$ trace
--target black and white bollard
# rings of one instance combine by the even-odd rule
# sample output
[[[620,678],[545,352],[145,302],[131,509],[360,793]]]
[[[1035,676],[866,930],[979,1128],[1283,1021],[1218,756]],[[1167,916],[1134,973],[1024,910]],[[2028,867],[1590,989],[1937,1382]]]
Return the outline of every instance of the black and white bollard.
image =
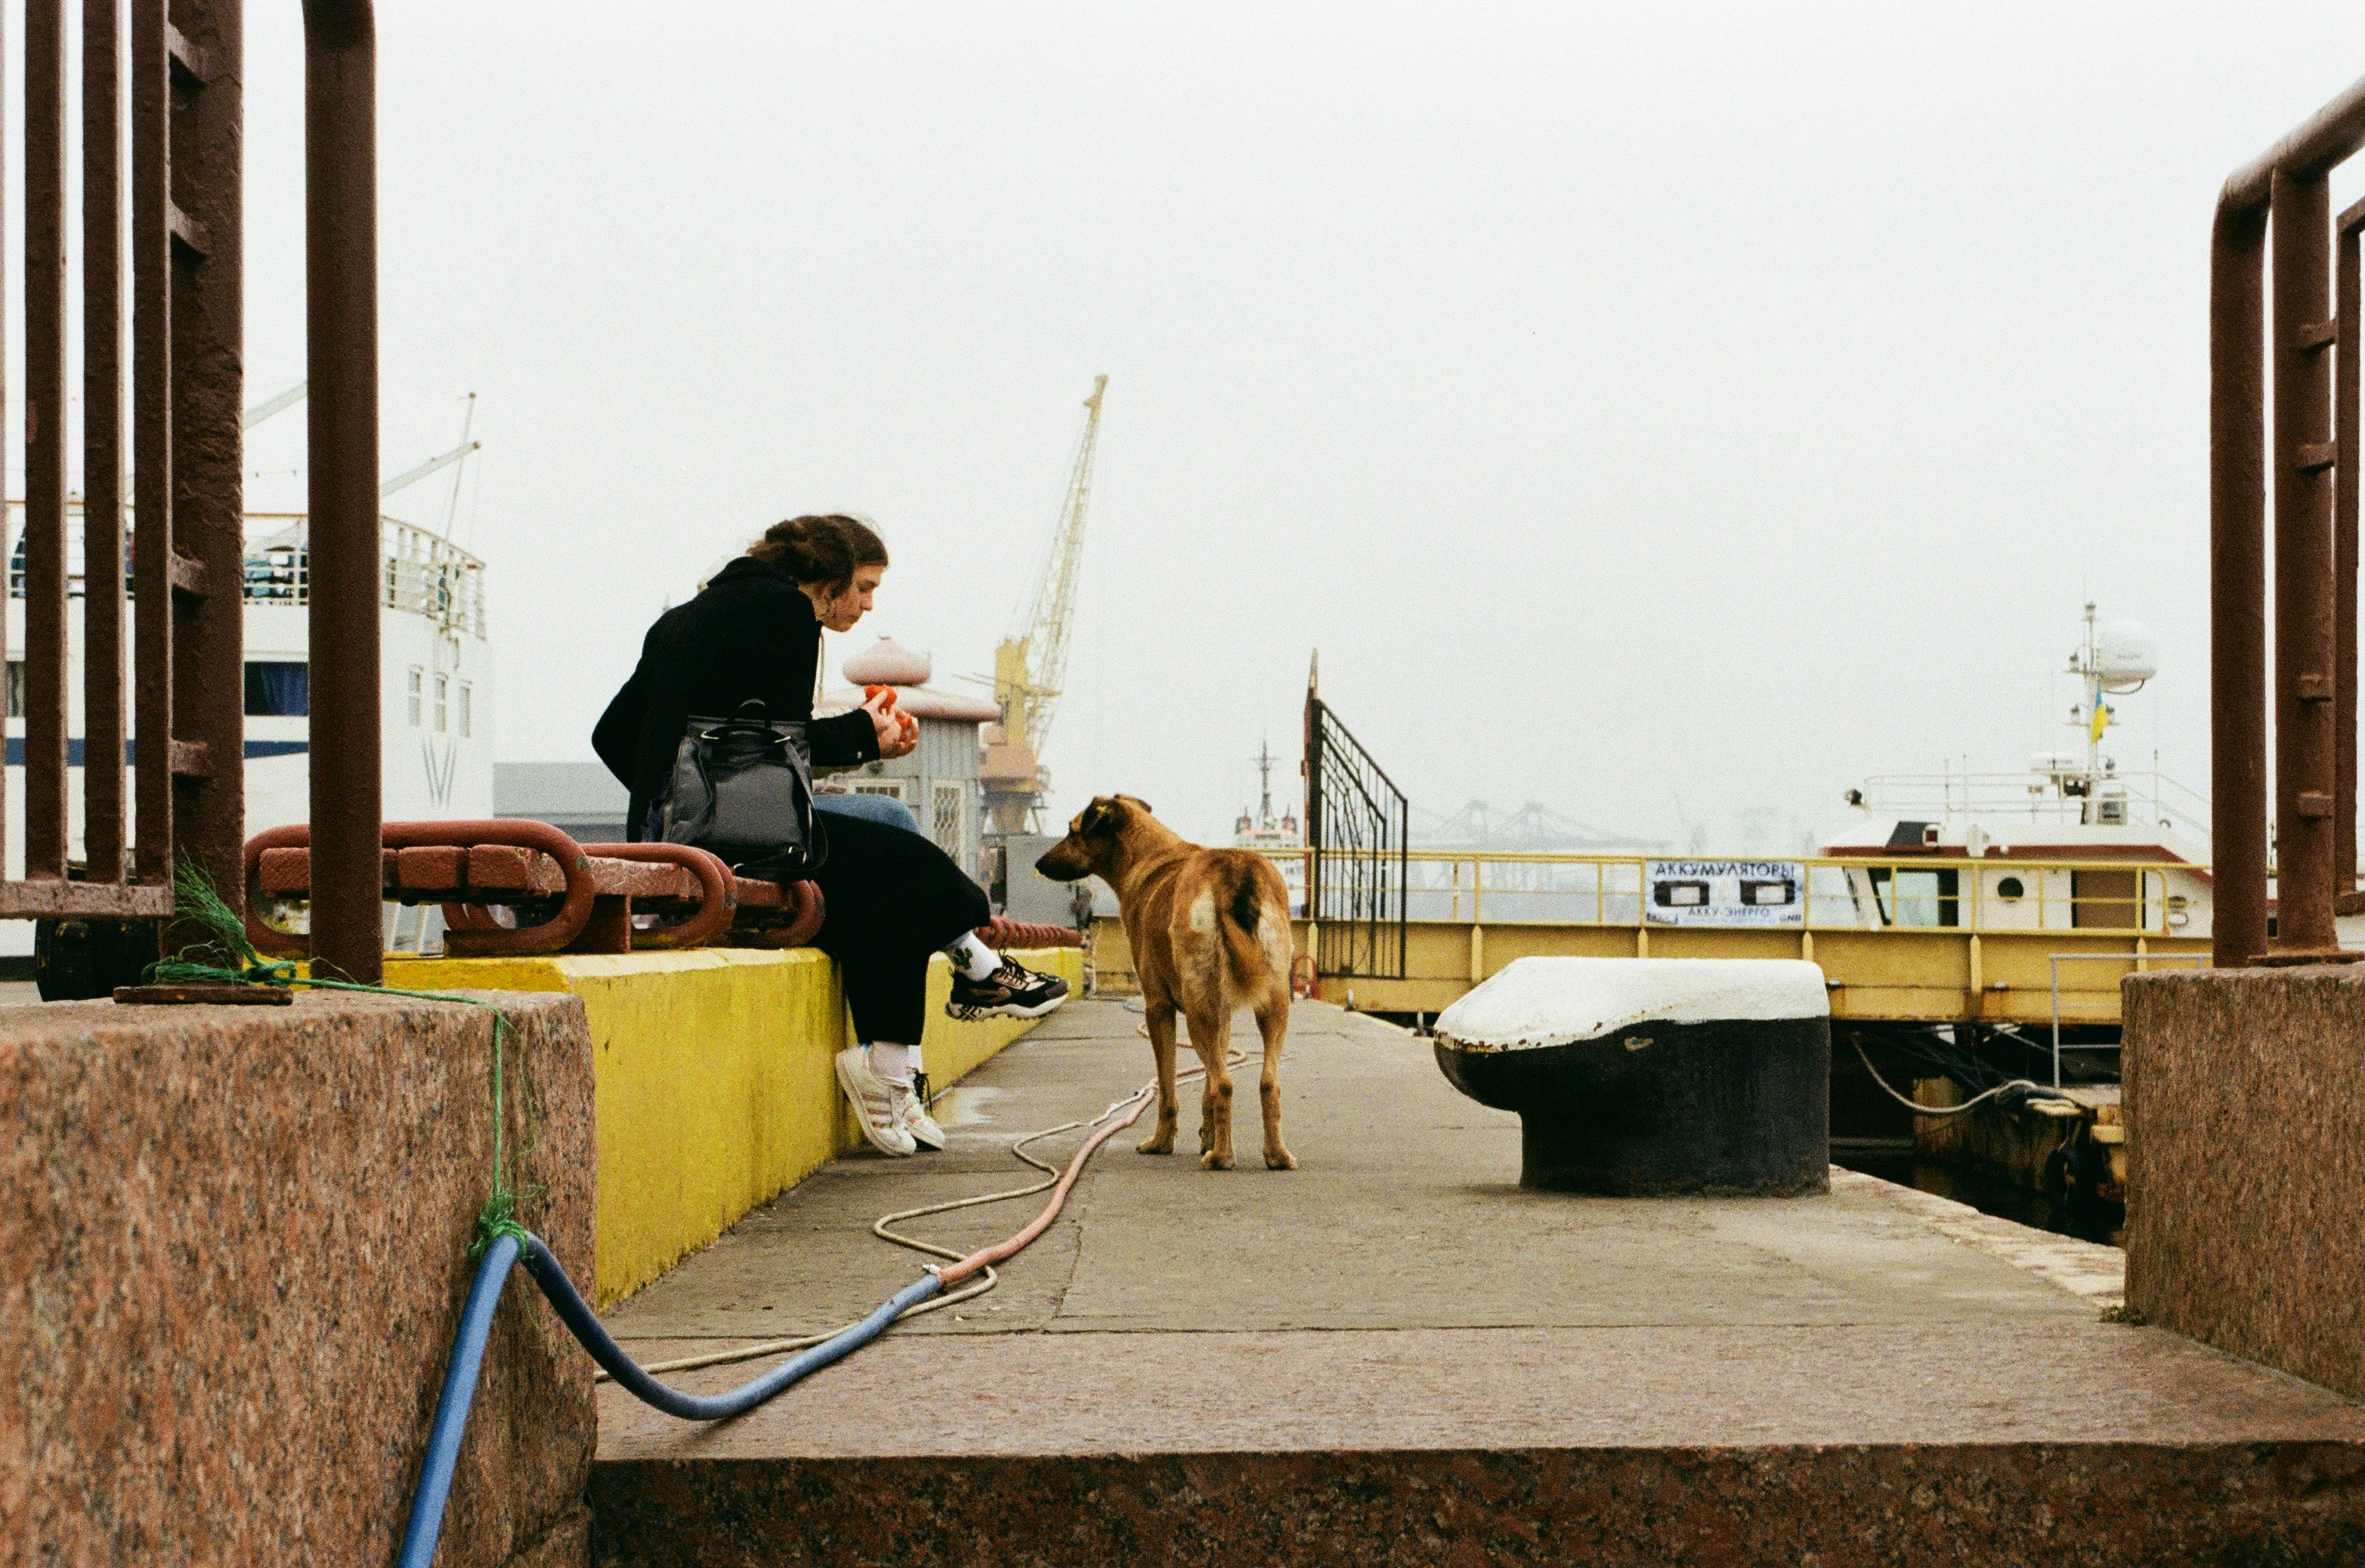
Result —
[[[1453,1086],[1484,1104],[1519,1113],[1523,1124],[1521,1186],[1617,1195],[1686,1194],[1792,1195],[1829,1190],[1829,1003],[1821,969],[1810,961],[1529,958],[1515,961],[1439,1014],[1433,1030],[1436,1059]]]

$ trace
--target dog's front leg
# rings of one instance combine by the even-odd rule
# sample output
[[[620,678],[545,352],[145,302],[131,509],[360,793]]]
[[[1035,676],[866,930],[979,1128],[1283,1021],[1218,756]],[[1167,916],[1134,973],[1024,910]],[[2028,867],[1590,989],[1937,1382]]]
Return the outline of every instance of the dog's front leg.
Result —
[[[1171,1002],[1145,1001],[1146,1025],[1152,1046],[1158,1089],[1157,1119],[1153,1133],[1138,1146],[1138,1152],[1149,1155],[1171,1154],[1178,1128],[1176,1078],[1176,1010]]]

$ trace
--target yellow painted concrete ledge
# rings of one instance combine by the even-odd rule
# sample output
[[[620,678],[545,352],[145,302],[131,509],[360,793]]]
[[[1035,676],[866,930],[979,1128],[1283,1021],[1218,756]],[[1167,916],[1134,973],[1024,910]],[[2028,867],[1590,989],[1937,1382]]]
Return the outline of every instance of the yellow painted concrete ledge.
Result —
[[[833,1059],[850,1036],[836,967],[821,952],[705,948],[680,952],[468,959],[388,959],[386,983],[411,990],[568,991],[583,999],[595,1052],[596,1181],[594,1281],[597,1305],[605,1307],[631,1294],[860,1139],[834,1079]],[[957,1023],[941,1011],[951,983],[948,965],[941,956],[932,965],[924,1055],[933,1085],[940,1089],[964,1076],[1033,1026],[1027,1020]],[[1082,951],[1059,947],[1015,953],[1022,962],[1082,988]]]

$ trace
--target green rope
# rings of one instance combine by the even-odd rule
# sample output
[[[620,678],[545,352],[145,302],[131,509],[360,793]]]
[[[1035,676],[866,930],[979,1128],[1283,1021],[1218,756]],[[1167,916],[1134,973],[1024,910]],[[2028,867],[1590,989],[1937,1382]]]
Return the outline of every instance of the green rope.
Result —
[[[505,1136],[505,1036],[509,1021],[500,1008],[478,998],[303,975],[294,961],[267,959],[252,946],[241,916],[221,898],[201,867],[184,858],[175,873],[175,916],[207,934],[207,937],[148,967],[150,983],[230,983],[362,992],[465,1004],[488,1009],[493,1015],[492,1127],[493,1159],[491,1193],[480,1207],[468,1249],[470,1258],[476,1257],[504,1234],[524,1242],[531,1235],[520,1217],[521,1195],[510,1183]]]

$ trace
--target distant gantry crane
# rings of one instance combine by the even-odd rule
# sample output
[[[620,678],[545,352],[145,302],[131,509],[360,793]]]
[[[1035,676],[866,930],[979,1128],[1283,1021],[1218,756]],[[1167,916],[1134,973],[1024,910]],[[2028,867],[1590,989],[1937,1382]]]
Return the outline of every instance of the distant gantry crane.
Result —
[[[1098,427],[1107,376],[1102,374],[1083,404],[1086,416],[1044,568],[1031,599],[995,653],[994,688],[1003,720],[988,729],[981,772],[987,813],[987,834],[999,836],[1040,831],[1040,811],[1049,782],[1040,762],[1064,679],[1092,483]]]

